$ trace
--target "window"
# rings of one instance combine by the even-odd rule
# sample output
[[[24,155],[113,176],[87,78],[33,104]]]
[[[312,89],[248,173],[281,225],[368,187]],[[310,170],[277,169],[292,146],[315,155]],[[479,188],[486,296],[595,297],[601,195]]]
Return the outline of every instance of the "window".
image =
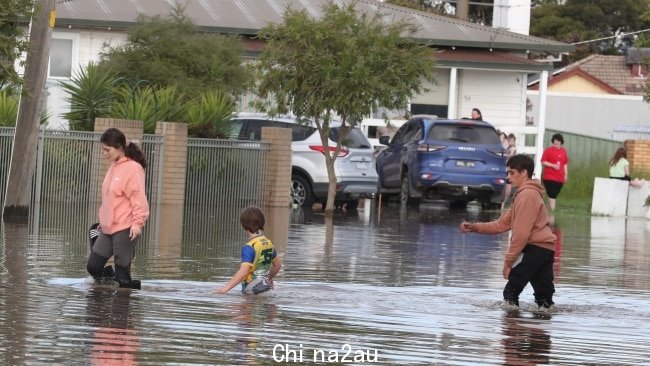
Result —
[[[77,67],[77,51],[78,35],[67,33],[57,33],[55,32],[52,37],[49,62],[49,72],[48,76],[52,78],[68,78],[72,76],[73,68]]]
[[[347,135],[343,141],[343,145],[349,148],[370,148],[369,143],[362,131],[358,128],[349,128]],[[329,139],[335,142],[339,141],[338,140],[339,132],[339,127],[331,127],[329,133]]]
[[[483,144],[499,144],[498,136],[493,128],[485,126],[454,124],[435,124],[429,133],[429,139],[440,141],[451,141],[464,143]]]

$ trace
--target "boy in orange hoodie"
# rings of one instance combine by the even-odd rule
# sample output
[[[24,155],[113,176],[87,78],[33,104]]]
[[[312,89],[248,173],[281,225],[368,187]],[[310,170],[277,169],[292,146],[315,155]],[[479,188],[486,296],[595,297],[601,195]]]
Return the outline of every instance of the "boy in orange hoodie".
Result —
[[[461,232],[498,233],[512,230],[512,235],[503,266],[503,277],[508,280],[503,292],[504,304],[513,307],[519,307],[519,296],[528,282],[532,284],[536,304],[541,308],[548,309],[554,304],[552,298],[555,291],[553,281],[553,267],[556,236],[552,233],[543,199],[544,189],[538,180],[531,179],[534,168],[534,161],[528,156],[519,154],[510,158],[507,163],[507,169],[508,179],[513,187],[517,188],[511,208],[503,214],[497,220],[485,223],[477,223],[461,222],[460,227]]]

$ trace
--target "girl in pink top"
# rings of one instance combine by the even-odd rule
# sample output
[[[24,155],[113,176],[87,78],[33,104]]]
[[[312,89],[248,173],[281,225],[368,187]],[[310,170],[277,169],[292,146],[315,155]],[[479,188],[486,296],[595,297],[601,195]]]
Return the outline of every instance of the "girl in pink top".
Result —
[[[102,185],[102,204],[99,211],[99,227],[100,233],[95,242],[88,260],[87,267],[88,272],[97,280],[101,279],[104,272],[104,266],[110,257],[114,256],[115,266],[115,279],[121,287],[140,288],[139,280],[133,281],[130,273],[131,263],[135,253],[135,245],[149,214],[149,208],[145,192],[145,175],[146,161],[142,150],[134,143],[127,141],[125,135],[119,130],[115,128],[108,128],[101,137],[103,154],[111,163]]]

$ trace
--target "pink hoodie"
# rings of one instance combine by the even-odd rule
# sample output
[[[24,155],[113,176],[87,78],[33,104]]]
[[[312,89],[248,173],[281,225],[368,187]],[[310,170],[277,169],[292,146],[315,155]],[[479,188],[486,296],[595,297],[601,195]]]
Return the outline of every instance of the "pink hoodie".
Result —
[[[138,228],[141,230],[149,215],[149,208],[145,192],[145,174],[144,170],[140,164],[130,159],[123,157],[117,161],[113,162],[109,168],[102,185],[102,204],[99,211],[99,220],[101,231],[106,234],[110,235],[116,232],[134,227]]]

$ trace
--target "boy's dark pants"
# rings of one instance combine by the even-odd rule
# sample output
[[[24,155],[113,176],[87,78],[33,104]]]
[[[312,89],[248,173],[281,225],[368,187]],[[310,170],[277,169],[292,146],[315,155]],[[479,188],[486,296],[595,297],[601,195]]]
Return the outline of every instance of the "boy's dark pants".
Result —
[[[101,233],[94,244],[87,263],[87,271],[96,279],[101,278],[106,263],[111,256],[114,256],[115,268],[115,280],[119,283],[121,287],[131,287],[133,282],[130,273],[131,263],[135,253],[136,238],[133,242],[129,238],[130,229],[126,229],[115,233],[111,235]]]
[[[540,306],[545,302],[549,305],[553,304],[552,298],[555,291],[553,282],[554,278],[553,273],[554,251],[539,247],[528,243],[523,250],[523,256],[522,261],[512,268],[506,285],[503,292],[504,298],[518,304],[518,299],[520,294],[529,281],[534,289],[535,302]]]

